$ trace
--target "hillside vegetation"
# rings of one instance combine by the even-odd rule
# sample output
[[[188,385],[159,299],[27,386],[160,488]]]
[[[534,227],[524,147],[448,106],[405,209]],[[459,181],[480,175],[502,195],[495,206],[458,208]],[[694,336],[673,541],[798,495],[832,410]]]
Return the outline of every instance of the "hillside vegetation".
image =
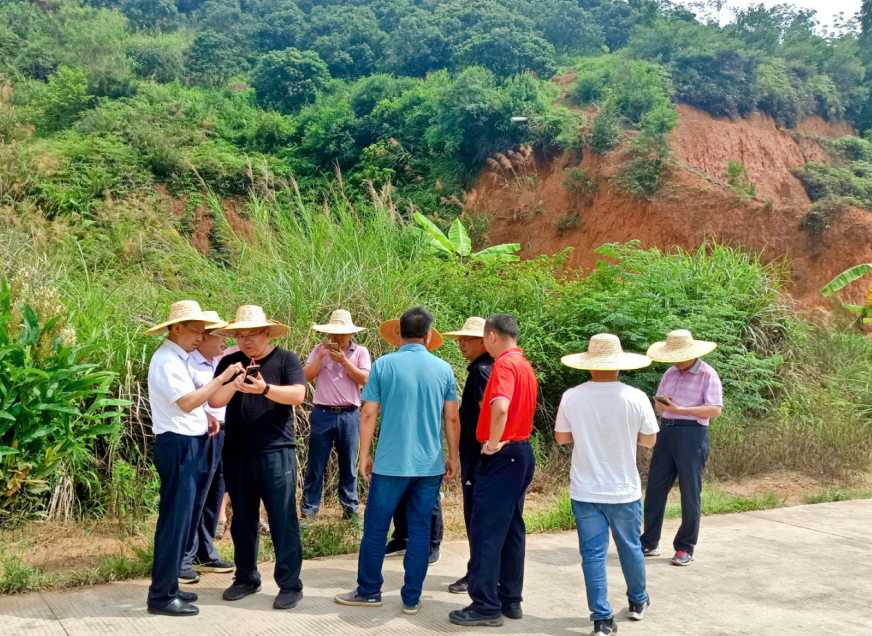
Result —
[[[655,196],[672,159],[669,134],[678,120],[676,101],[734,118],[762,109],[786,127],[811,114],[850,121],[860,133],[870,126],[870,3],[865,1],[862,25],[822,37],[811,14],[784,6],[744,10],[725,28],[670,3],[549,0],[503,2],[387,0],[334,2],[152,0],[35,2],[0,0],[0,276],[0,364],[0,482],[7,485],[0,512],[5,520],[44,515],[146,518],[154,512],[155,490],[145,373],[157,341],[144,337],[144,327],[160,321],[171,301],[189,297],[229,318],[239,304],[256,303],[293,328],[282,344],[304,356],[316,342],[308,327],[341,305],[370,328],[361,338],[377,356],[388,351],[373,328],[416,302],[435,311],[438,329],[458,327],[465,317],[509,310],[520,318],[523,346],[539,374],[542,392],[535,442],[540,464],[551,458],[550,430],[560,394],[585,376],[560,366],[560,355],[584,350],[592,333],[617,332],[628,350],[643,351],[671,329],[684,327],[722,344],[711,359],[726,381],[727,415],[714,426],[710,477],[729,477],[784,467],[832,477],[869,469],[872,396],[865,378],[872,356],[872,343],[849,331],[807,324],[780,302],[784,267],[712,242],[691,253],[642,249],[637,243],[604,245],[594,271],[566,269],[566,253],[518,263],[433,253],[410,228],[419,209],[440,224],[461,212],[460,197],[488,159],[519,179],[514,164],[566,151],[607,153],[630,136],[630,156],[618,183],[636,196]],[[869,142],[855,136],[834,145],[839,161],[796,168],[813,199],[868,198]],[[204,256],[188,242],[202,213],[212,218]],[[652,394],[662,367],[627,375],[627,381]],[[565,185],[579,198],[592,196],[590,178],[577,168]],[[468,219],[476,251],[486,246],[487,219]],[[305,465],[307,418],[305,407],[298,412],[300,465]],[[440,352],[463,375],[464,361],[450,342]],[[54,377],[63,379],[64,395],[52,390]]]

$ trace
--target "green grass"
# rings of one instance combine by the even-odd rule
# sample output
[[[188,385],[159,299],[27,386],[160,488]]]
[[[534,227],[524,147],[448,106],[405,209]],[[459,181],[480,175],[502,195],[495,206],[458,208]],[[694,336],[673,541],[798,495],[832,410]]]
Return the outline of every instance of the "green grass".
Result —
[[[872,490],[847,489],[837,486],[828,486],[826,489],[819,493],[811,495],[806,495],[803,499],[804,504],[814,504],[861,499],[872,499]]]
[[[524,514],[524,520],[528,532],[537,533],[561,530],[575,529],[575,518],[572,511],[571,504],[568,494],[564,493],[555,499],[551,506]]]

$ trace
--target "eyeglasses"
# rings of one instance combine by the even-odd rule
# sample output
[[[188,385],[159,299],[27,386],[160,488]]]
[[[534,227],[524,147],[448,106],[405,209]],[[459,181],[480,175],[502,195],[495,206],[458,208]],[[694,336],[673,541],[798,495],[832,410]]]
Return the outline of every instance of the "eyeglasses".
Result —
[[[463,346],[477,340],[481,340],[481,338],[459,338],[457,339],[458,345],[459,345]]]
[[[236,338],[237,342],[252,340],[256,338],[265,334],[266,330],[265,329],[254,333],[245,334],[239,333],[236,334]]]

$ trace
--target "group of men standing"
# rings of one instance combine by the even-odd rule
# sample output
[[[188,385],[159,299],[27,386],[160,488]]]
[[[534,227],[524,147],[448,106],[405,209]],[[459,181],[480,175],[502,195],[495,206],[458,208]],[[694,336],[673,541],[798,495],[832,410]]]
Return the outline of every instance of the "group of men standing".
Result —
[[[296,508],[297,466],[293,407],[305,399],[307,382],[315,382],[308,463],[301,501],[302,518],[317,515],[321,503],[324,473],[334,445],[338,456],[340,502],[345,518],[358,525],[357,471],[369,484],[355,590],[333,597],[341,605],[381,607],[382,567],[386,554],[404,554],[403,612],[417,614],[428,565],[438,561],[441,536],[440,486],[460,474],[470,555],[466,573],[448,591],[469,594],[471,604],[448,615],[457,625],[501,625],[504,618],[521,619],[525,546],[524,501],[536,464],[530,440],[538,394],[536,375],[518,345],[518,323],[508,314],[469,318],[460,330],[444,334],[455,339],[470,366],[459,407],[453,369],[430,351],[444,344],[430,312],[418,306],[381,325],[378,332],[398,350],[372,362],[367,348],[352,339],[360,331],[347,311],[336,310],[327,324],[312,327],[327,336],[310,354],[304,367],[296,355],[270,343],[290,328],[267,318],[259,306],[242,306],[229,324],[191,300],[173,304],[168,320],[146,333],[169,333],[149,364],[149,387],[161,497],[148,611],[155,614],[196,615],[196,594],[179,590],[178,582],[193,582],[199,571],[237,572],[223,599],[233,602],[261,590],[257,562],[261,501],[266,511],[276,554],[277,609],[293,609],[302,597],[300,528]],[[574,442],[570,494],[577,523],[589,604],[596,633],[609,634],[616,630],[606,598],[605,557],[611,527],[627,582],[631,618],[641,619],[648,604],[643,557],[657,555],[666,497],[678,475],[684,515],[672,563],[689,566],[698,534],[702,470],[708,454],[707,418],[719,416],[722,403],[718,375],[698,358],[709,345],[680,330],[649,349],[649,357],[624,353],[616,336],[594,335],[587,353],[564,357],[564,365],[590,370],[593,380],[565,392],[554,431],[558,443]],[[661,432],[647,395],[617,381],[618,370],[646,367],[652,359],[676,363],[664,376],[655,400],[664,426]],[[221,560],[213,544],[224,483],[233,507],[232,535],[235,564]],[[645,529],[641,535],[641,485],[635,462],[636,445],[655,446],[645,501]],[[226,337],[236,338],[237,347],[224,353]],[[379,418],[378,442],[373,459],[371,449]],[[392,519],[396,530],[387,542]]]

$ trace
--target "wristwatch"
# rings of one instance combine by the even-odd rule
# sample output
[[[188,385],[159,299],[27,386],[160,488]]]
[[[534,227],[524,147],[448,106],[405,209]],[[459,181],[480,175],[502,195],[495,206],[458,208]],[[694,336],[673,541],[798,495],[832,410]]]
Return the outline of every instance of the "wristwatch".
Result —
[[[263,397],[267,395],[269,391],[271,386],[270,384],[266,384],[266,386],[263,392],[262,393]]]

